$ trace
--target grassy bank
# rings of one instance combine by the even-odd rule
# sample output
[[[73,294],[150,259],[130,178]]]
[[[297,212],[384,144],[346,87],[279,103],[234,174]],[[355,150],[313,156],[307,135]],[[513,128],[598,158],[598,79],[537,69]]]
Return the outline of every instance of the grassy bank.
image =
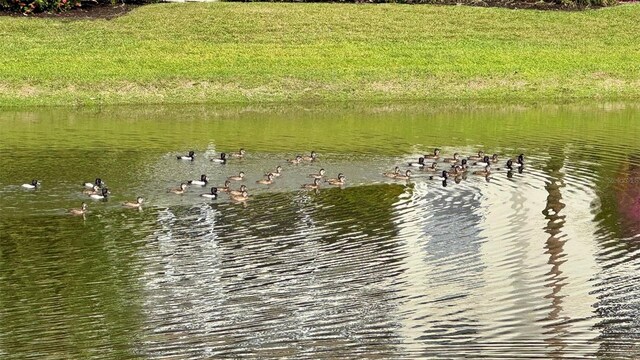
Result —
[[[184,4],[160,4],[141,7],[122,17],[111,20],[62,21],[54,19],[0,17],[0,105],[59,105],[82,104],[238,102],[366,100],[445,100],[506,101],[569,100],[579,98],[636,98],[640,96],[640,46],[636,43],[640,29],[640,4],[580,12],[548,12],[454,6],[250,3],[188,3]]]

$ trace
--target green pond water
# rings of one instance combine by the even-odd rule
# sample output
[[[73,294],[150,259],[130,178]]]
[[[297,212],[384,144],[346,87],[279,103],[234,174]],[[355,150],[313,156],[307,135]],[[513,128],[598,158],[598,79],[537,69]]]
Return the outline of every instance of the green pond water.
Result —
[[[640,105],[620,103],[570,105],[447,107],[413,104],[308,105],[239,107],[216,106],[0,109],[0,359],[135,358],[293,358],[297,359],[414,358],[640,358]],[[483,168],[473,164],[468,174],[444,182],[429,179],[435,174],[414,167],[410,181],[390,179],[381,175],[397,166],[402,170],[437,147],[445,158],[457,153],[467,157],[482,151],[499,156],[489,177],[472,175]],[[247,178],[230,186],[247,185],[249,197],[245,202],[234,201],[224,192],[214,201],[200,196],[242,170]],[[330,178],[344,173],[347,184],[335,187],[322,181],[319,190],[302,189],[322,167]],[[101,178],[110,192],[106,201],[89,199],[82,184]],[[206,186],[189,186],[181,196],[167,191],[204,174],[210,178]],[[245,148],[246,157],[217,164],[209,160]],[[270,186],[255,183],[280,165],[284,171]],[[291,165],[285,160],[317,151],[317,161]],[[508,172],[504,163],[524,153],[525,167]],[[140,210],[121,206],[139,196],[146,199]],[[79,217],[68,212],[86,201],[89,212]],[[21,187],[34,178],[42,183],[36,190]],[[192,150],[197,154],[193,162],[176,159]],[[451,166],[439,160],[440,170]]]

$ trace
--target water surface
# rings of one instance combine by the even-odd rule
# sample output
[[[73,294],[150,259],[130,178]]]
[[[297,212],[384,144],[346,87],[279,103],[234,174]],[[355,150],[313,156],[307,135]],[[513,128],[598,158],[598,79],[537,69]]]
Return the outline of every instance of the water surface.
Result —
[[[371,105],[352,106],[228,107],[123,107],[80,109],[49,108],[0,111],[0,355],[4,358],[342,358],[640,358],[640,106],[633,104],[603,104],[523,107],[439,108],[417,105]],[[488,179],[477,175],[443,184],[417,169],[411,182],[386,179],[381,174],[431,151],[438,146],[447,157],[456,152],[470,156],[479,150],[500,155],[500,163]],[[182,196],[166,190],[206,173],[214,186],[240,171],[246,172],[250,198],[244,205],[223,196],[213,201],[199,197],[207,188],[192,187]],[[340,172],[347,176],[347,185],[310,191],[299,188],[322,167],[333,178]],[[82,183],[101,177],[112,192],[108,201],[92,201],[82,194]],[[247,158],[220,165],[207,161],[223,151],[232,152],[246,148]],[[523,172],[506,173],[502,163],[522,152],[527,156]],[[320,155],[317,162],[291,166],[284,160],[314,150]],[[254,183],[280,164],[284,174],[269,186]],[[141,211],[122,208],[121,203],[141,195],[147,200]],[[68,210],[87,200],[90,211],[85,217],[69,216]],[[43,186],[33,192],[19,187],[36,177]],[[175,160],[191,149],[197,153],[193,162]]]

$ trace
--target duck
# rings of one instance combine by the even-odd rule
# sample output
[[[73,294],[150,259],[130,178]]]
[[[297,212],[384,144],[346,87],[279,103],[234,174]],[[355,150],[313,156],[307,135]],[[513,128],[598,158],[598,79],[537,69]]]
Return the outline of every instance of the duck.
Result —
[[[491,157],[491,162],[493,163],[497,163],[498,161],[498,154],[493,154]]]
[[[432,166],[426,166],[426,164],[425,163],[425,167],[422,168],[422,170],[427,171],[436,171],[438,166],[439,165],[435,162],[434,162],[430,165]]]
[[[451,170],[447,172],[449,176],[450,175],[456,177],[458,177],[466,172],[466,167],[464,167],[461,165],[454,165]]]
[[[520,154],[516,159],[516,163],[515,161],[514,163],[512,159],[507,160],[506,166],[509,170],[513,170],[513,168],[520,168],[524,166],[524,154]]]
[[[259,184],[264,184],[268,185],[273,183],[273,179],[274,177],[272,173],[269,173],[266,178],[267,179],[262,179],[255,182]]]
[[[431,176],[430,175],[429,180],[433,180],[444,181],[448,180],[449,176],[448,172],[445,170],[443,170],[440,176]]]
[[[391,178],[395,178],[396,176],[400,174],[400,168],[396,166],[393,171],[394,172],[385,172],[384,171],[383,176]]]
[[[483,170],[475,171],[471,174],[475,175],[488,176],[489,176],[491,172],[491,167],[488,163],[484,168]]]
[[[207,198],[212,199],[217,199],[218,195],[218,188],[216,187],[211,187],[210,192],[211,193],[204,193],[199,196]]]
[[[239,190],[229,190],[229,195],[232,196],[237,196],[242,195],[242,193],[247,191],[247,188],[244,184],[240,186]]]
[[[309,174],[308,177],[319,179],[325,178],[324,177],[326,172],[324,168],[320,169],[318,173]]]
[[[243,159],[246,152],[243,148],[240,148],[238,152],[234,153],[232,153],[229,155],[233,158],[236,158]]]
[[[316,178],[317,179],[314,179],[313,183],[309,184],[306,184],[302,185],[302,188],[307,189],[318,189],[320,186],[320,179]]]
[[[294,159],[288,159],[287,162],[291,164],[298,164],[302,162],[303,161],[303,157],[301,155],[297,155]]]
[[[100,192],[100,188],[98,185],[94,185],[92,189],[85,189],[83,190],[83,194],[90,195],[95,194],[99,194]]]
[[[102,178],[96,178],[94,183],[89,182],[85,182],[83,186],[90,189],[94,189],[92,188],[97,185],[97,186],[101,188],[102,187],[105,185],[101,179]]]
[[[190,180],[186,183],[189,185],[195,185],[204,186],[208,184],[209,179],[206,174],[202,174],[200,178],[200,180]]]
[[[240,195],[232,195],[230,198],[234,201],[239,202],[243,202],[247,200],[248,200],[248,193],[245,189]]]
[[[491,158],[488,156],[484,156],[482,159],[474,163],[473,165],[484,166],[489,165],[491,162]]]
[[[229,192],[231,190],[230,187],[231,182],[230,180],[226,180],[224,184],[224,186],[220,186],[216,188],[218,188],[218,191],[225,192]]]
[[[454,153],[453,156],[453,158],[447,158],[443,159],[444,162],[453,163],[457,163],[460,159],[459,155],[458,153]]]
[[[302,156],[302,161],[306,161],[311,162],[316,160],[317,158],[317,153],[315,151],[311,151],[310,156]]]
[[[282,166],[278,165],[275,170],[274,172],[269,173],[265,173],[264,176],[269,176],[267,175],[271,174],[275,177],[279,177],[281,175],[282,171]]]
[[[195,153],[194,151],[190,151],[189,150],[188,155],[178,155],[177,158],[179,160],[184,160],[193,161],[195,158]]]
[[[474,155],[467,157],[469,160],[474,161],[478,161],[482,160],[485,156],[483,151],[478,151],[477,155],[478,156]]]
[[[210,159],[211,162],[222,164],[226,164],[227,158],[227,157],[226,153],[222,152],[224,153],[220,153],[220,157],[218,158]]]
[[[72,215],[83,215],[87,213],[88,205],[84,202],[82,202],[81,208],[74,208],[69,210],[69,213]]]
[[[124,207],[133,208],[141,208],[142,205],[144,201],[144,198],[140,196],[138,196],[135,202],[125,202],[122,204]]]
[[[435,147],[433,154],[429,155],[424,155],[425,160],[429,159],[432,160],[438,160],[440,157],[440,149],[436,148]]]
[[[400,174],[397,174],[394,178],[398,180],[408,180],[410,179],[412,174],[411,170],[406,170],[405,174],[404,175]]]
[[[176,194],[183,194],[185,193],[187,188],[187,184],[182,182],[179,188],[170,189],[169,192]]]
[[[35,179],[33,179],[31,183],[26,183],[21,185],[22,188],[31,189],[35,189],[41,185],[40,181]]]
[[[92,194],[89,197],[95,200],[99,200],[106,199],[110,193],[110,192],[107,187],[101,189],[103,190],[100,193]]]
[[[236,181],[240,181],[244,180],[245,174],[243,171],[240,171],[238,175],[234,176],[231,176],[226,179],[228,180]]]
[[[424,160],[425,162],[425,158],[423,157],[419,157],[417,162],[410,162],[409,161],[408,166],[413,167],[423,168],[425,165]]]
[[[346,182],[346,178],[341,172],[336,179],[329,179],[325,181],[331,185],[341,186],[345,184]]]

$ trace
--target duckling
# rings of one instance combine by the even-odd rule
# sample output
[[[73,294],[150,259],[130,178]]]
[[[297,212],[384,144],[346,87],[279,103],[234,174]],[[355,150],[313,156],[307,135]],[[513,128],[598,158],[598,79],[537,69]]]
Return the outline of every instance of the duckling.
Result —
[[[185,193],[187,188],[187,184],[185,183],[181,183],[180,187],[169,190],[169,192],[176,194],[183,194]]]
[[[84,183],[84,187],[88,188],[89,189],[93,189],[93,187],[97,185],[97,186],[101,188],[102,187],[105,185],[101,179],[102,178],[96,178],[94,183],[88,182]]]
[[[240,171],[238,175],[234,176],[231,176],[227,178],[227,180],[240,181],[244,180],[245,174],[243,171]]]
[[[316,178],[313,182],[312,184],[306,184],[302,185],[302,188],[307,189],[318,189],[320,186],[320,179]]]
[[[391,178],[395,178],[396,176],[400,174],[400,168],[396,166],[393,172],[387,172],[383,173],[383,176]]]
[[[82,202],[81,208],[74,208],[69,210],[69,213],[72,215],[84,215],[87,211],[88,206],[87,205],[85,202]]]
[[[484,166],[489,165],[491,162],[491,160],[489,156],[484,156],[482,159],[482,160],[476,162],[472,165]]]
[[[212,162],[222,164],[226,164],[227,158],[227,156],[225,152],[221,153],[219,158],[216,159],[216,158],[209,160]]]
[[[268,185],[273,183],[273,179],[274,177],[272,173],[269,173],[266,179],[262,179],[255,182],[259,184],[264,184]]]
[[[92,189],[85,189],[83,190],[83,194],[90,195],[95,194],[99,194],[100,192],[100,188],[98,185],[94,185]]]
[[[446,181],[449,177],[449,175],[447,171],[445,170],[443,170],[441,174],[442,175],[436,176],[430,176],[429,179],[430,180]]]
[[[483,151],[479,151],[477,154],[477,156],[473,155],[468,157],[468,160],[473,161],[479,161],[483,159],[484,157],[485,156]]]
[[[431,155],[424,155],[425,160],[429,159],[430,160],[438,160],[440,157],[440,149],[436,148],[435,147],[433,154]]]
[[[211,193],[204,193],[199,196],[207,198],[212,199],[217,199],[218,195],[218,189],[215,187],[211,187],[210,192]]]
[[[243,148],[240,148],[238,152],[236,153],[232,153],[229,155],[233,158],[236,158],[243,159],[246,152]]]
[[[122,204],[124,207],[133,208],[140,208],[144,201],[144,198],[139,196],[138,195],[135,202],[125,202]]]
[[[453,158],[447,158],[443,159],[444,162],[453,163],[457,163],[460,159],[459,155],[458,153],[454,153]]]
[[[243,202],[247,200],[248,200],[248,195],[247,191],[243,191],[240,195],[232,195],[230,198],[234,201],[239,202]]]
[[[404,175],[400,174],[397,174],[394,178],[398,180],[408,180],[410,179],[412,174],[411,170],[406,170],[405,174]]]
[[[491,167],[488,163],[484,168],[484,169],[479,171],[475,171],[471,174],[475,175],[488,176],[489,176],[491,172]]]
[[[418,160],[418,162],[410,162],[409,161],[408,166],[413,167],[423,168],[425,165],[424,160],[425,162],[425,158],[423,157],[419,157]]]
[[[91,194],[90,197],[91,198],[95,200],[102,200],[107,198],[110,193],[111,192],[107,189],[109,188],[102,188],[101,192],[96,194]]]
[[[311,151],[310,156],[302,156],[302,161],[307,161],[311,162],[316,160],[317,158],[317,153],[315,151]]]
[[[184,155],[182,156],[178,155],[177,158],[179,160],[185,160],[192,161],[195,159],[195,155],[194,151],[189,151],[188,155],[184,156]]]
[[[307,176],[313,178],[320,179],[324,178],[325,174],[325,169],[321,168],[318,173],[310,174]]]
[[[303,157],[301,155],[297,155],[294,159],[288,159],[287,162],[291,164],[298,164],[302,162],[303,161]]]
[[[229,190],[229,195],[232,196],[238,196],[242,195],[242,193],[247,191],[247,188],[244,184],[240,186],[239,190]]]
[[[282,171],[282,166],[278,165],[275,170],[275,171],[270,173],[271,174],[275,177],[279,177],[281,175]],[[263,175],[266,176],[268,176],[269,172]]]
[[[230,180],[226,180],[224,184],[224,186],[218,187],[218,191],[225,192],[229,192],[231,190],[230,187],[231,182]]]
[[[344,175],[341,173],[339,173],[337,179],[329,179],[325,182],[327,182],[331,185],[341,186],[345,184],[346,183],[346,179]]]
[[[40,181],[33,179],[31,183],[26,183],[21,185],[22,188],[31,189],[35,189],[41,185]]]
[[[204,186],[208,184],[209,178],[204,174],[202,174],[200,178],[200,180],[191,180],[187,182],[189,186],[190,185],[195,185]]]

